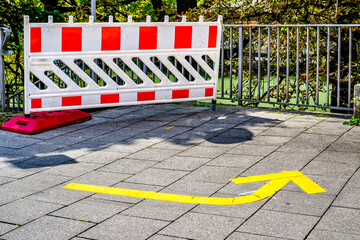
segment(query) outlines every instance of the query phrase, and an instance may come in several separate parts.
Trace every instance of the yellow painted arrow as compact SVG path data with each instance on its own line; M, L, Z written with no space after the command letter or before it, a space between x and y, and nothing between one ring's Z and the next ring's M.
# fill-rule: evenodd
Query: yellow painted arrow
M74 183L70 183L62 188L91 192L107 194L150 199L175 202L195 204L226 205L235 205L249 203L264 199L274 194L282 188L288 183L292 181L307 193L312 194L326 192L325 190L299 171L284 171L279 173L246 177L231 179L234 183L239 184L263 181L270 181L252 194L250 195L231 198L207 197L202 197L181 195L164 193L146 191L127 189L109 187L92 185Z

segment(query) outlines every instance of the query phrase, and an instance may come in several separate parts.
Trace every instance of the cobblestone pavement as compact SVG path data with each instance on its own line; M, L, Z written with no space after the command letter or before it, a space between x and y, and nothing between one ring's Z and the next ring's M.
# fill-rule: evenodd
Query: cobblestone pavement
M170 104L164 105L135 106L107 109L93 113L93 120L30 136L7 132L0 130L0 239L77 239L149 239L153 240L188 239L360 239L360 127L353 127L341 124L348 116L315 117L314 114L279 112L261 109L231 108L218 108L215 112L206 107L192 106L188 104ZM328 192L309 195L291 181L273 196L251 203L231 206L190 204L88 192L61 188L70 183L77 183L194 196L231 198L251 194L264 185L267 181L237 184L229 180L238 177L278 173L284 171L300 171Z

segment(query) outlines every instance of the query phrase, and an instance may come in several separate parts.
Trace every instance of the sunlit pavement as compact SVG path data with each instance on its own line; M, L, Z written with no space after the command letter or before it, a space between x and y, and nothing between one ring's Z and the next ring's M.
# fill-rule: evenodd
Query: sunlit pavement
M0 130L0 239L157 239L318 239L360 239L360 127L353 127L342 124L350 115L316 115L312 113L295 113L272 110L234 107L220 107L214 112L208 107L193 106L189 104L166 104L115 108L93 112L93 120L34 135L23 135ZM299 171L309 179L310 185L292 179L289 183L281 185L286 176L274 175L286 171ZM89 186L104 186L107 192L95 191L91 187L86 190L63 188L71 183ZM242 184L237 184L230 179L254 176L267 175L267 177L246 178ZM238 201L233 199L251 199L255 201ZM181 203L185 202L197 199L197 203ZM320 187L327 192L316 191ZM224 203L237 203L230 206Z

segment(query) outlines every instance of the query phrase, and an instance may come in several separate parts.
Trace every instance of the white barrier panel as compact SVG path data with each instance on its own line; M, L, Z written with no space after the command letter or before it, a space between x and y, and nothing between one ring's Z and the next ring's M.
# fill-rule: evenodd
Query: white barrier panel
M133 23L130 16L128 23L114 23L111 16L108 23L94 23L91 16L89 23L74 23L71 16L68 23L53 23L50 15L48 23L29 23L29 16L24 16L24 22L25 94L25 113L69 109L77 109L142 104L211 99L216 100L216 95L219 64L221 29L221 15L217 22L204 22L200 16L200 22L186 22L185 18L180 22L169 22L167 16L164 22L151 22L149 16L146 22Z

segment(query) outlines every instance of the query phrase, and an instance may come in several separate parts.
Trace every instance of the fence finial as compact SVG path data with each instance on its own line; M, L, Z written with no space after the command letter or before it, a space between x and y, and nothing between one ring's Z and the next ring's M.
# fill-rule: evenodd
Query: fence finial
M184 14L182 17L182 22L185 23L186 21L186 16Z
M89 16L89 23L94 23L94 16Z
M201 15L199 17L199 21L201 24L204 20L204 17L205 16Z
M151 16L146 16L146 22L149 23L151 22Z
M110 15L108 21L110 22L108 23L113 23L113 17L114 16Z
M132 23L132 16L128 16L128 23Z
M73 22L73 16L69 16L69 23L72 24Z
M169 22L169 17L170 16L166 15L164 17L164 22L167 23Z
M53 23L53 17L54 16L50 15L48 17L48 23L51 24Z

